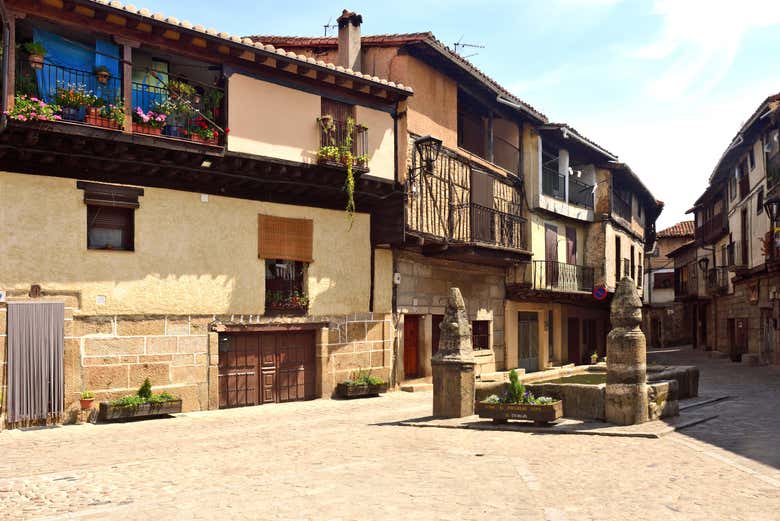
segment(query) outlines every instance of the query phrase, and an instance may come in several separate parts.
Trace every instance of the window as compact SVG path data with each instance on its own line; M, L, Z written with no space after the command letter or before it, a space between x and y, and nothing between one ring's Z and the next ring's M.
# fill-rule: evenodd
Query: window
M487 134L486 130L487 120L487 115L478 102L459 89L458 93L457 108L458 146L483 158L487 159L486 146Z
M308 308L308 298L305 291L306 269L308 264L298 261L293 261L281 259L265 260L266 313L275 314L304 314Z
M615 285L616 287L621 278L621 242L620 237L615 236Z
M643 274L642 253L638 251L637 273L637 285L638 287L642 287L643 281Z
M480 320L476 320L472 322L472 341L474 350L486 350L490 349L490 341L489 337L490 325L490 321Z
M754 149L751 147L748 154L748 158L749 170L752 171L755 167L755 158Z
M731 201L735 199L736 195L736 175L734 176L730 176L729 179L729 200Z
M662 273L657 273L653 274L653 289L672 289L674 282L674 272L664 272Z
M134 210L139 207L138 198L144 194L143 189L97 183L78 181L76 187L84 191L84 201L87 207L87 248L94 250L107 250L134 251Z
M759 215L763 213L764 199L764 190L762 186L758 191L757 193L756 202L756 214Z
M750 190L750 186L748 174L747 160L745 159L740 162L737 172L739 185L739 196L740 200L745 198Z

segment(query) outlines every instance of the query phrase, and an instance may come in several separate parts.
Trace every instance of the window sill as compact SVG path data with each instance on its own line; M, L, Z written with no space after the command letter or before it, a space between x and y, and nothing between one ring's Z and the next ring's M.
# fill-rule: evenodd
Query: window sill
M108 248L95 248L87 247L88 251L94 251L115 252L121 252L132 253L136 250L132 249Z

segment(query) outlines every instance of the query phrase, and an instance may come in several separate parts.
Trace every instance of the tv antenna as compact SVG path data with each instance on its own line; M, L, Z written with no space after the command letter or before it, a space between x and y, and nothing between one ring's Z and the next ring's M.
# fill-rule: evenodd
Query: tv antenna
M327 23L323 25L324 31L324 37L327 37L329 29L336 28L338 24L331 24L332 18L333 17L330 17Z
M477 44L465 43L461 43L464 36L462 35L458 41L454 43L454 50L456 54L459 48L472 48L481 49L485 48L485 45ZM473 53L469 55L461 56L464 58L468 58L476 55L480 53Z

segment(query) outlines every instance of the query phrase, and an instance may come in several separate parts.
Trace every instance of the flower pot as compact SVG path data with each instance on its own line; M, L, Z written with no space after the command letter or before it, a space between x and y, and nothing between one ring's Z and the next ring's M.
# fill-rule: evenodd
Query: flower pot
M150 135L158 136L162 134L162 128L149 125L141 123L135 123L134 121L132 128L133 133L143 134Z
M107 84L110 78L110 73L106 71L96 72L96 78L99 83L103 84Z
M89 125L120 130L121 126L111 119L96 115L87 114L85 119L85 123Z
M497 404L480 402L476 402L475 407L475 412L482 418L492 418L494 423L507 423L509 419L516 420L531 420L538 425L543 425L556 420L563 416L563 402L559 400L548 404L541 405L535 404Z
M94 401L94 398L89 398L87 399L80 399L80 406L82 410L88 410L92 408L92 405Z
M347 399L364 397L377 396L381 393L387 392L388 383L372 385L352 385L345 383L339 383L336 390L339 397Z
M28 58L30 67L35 70L39 70L43 69L44 61L44 56L37 54L30 54Z
M217 136L207 139L203 137L193 133L190 137L191 140L198 143L215 146L218 145L218 138Z
M79 122L83 122L85 117L86 111L85 107L64 107L60 110L62 111L62 116L61 116L63 120Z
M101 402L99 408L98 419L102 421L120 420L134 418L145 418L180 413L182 410L182 399L176 399L159 403L145 403L135 407L114 406L106 402Z
M88 118L89 117L97 117L99 114L100 109L97 107L88 107L86 113Z

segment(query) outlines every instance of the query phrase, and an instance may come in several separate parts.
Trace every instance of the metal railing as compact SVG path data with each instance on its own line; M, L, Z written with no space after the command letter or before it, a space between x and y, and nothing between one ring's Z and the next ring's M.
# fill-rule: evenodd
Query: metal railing
M594 207L594 193L593 195L594 186L579 180L574 177L569 177L569 203L585 207L591 209Z
M515 249L525 249L525 234L524 227L525 219L520 216L471 203L452 206L453 231L452 238L457 241L468 243L481 243Z
M552 169L544 167L542 171L542 194L553 197L562 201L565 201L565 176Z
M344 121L337 121L326 119L320 119L320 143L321 151L320 158L333 162L342 162L341 152L346 148L350 137L351 141L350 151L355 159L355 163L361 166L365 166L365 155L367 152L367 128L359 124L352 125L351 132L348 123ZM330 154L327 153L329 147L333 147ZM338 157L332 155L338 153Z
M129 99L133 121L132 131L136 133L174 137L191 141L216 145L224 142L224 135L218 127L224 127L224 89L191 81L166 73L154 73L149 76L156 85L132 82L130 94L123 91L122 68L113 74L104 70L89 71L76 69L44 62L40 70L33 70L26 59L20 58L16 64L16 94L35 97L60 106L60 117L65 121L95 126L119 129L124 125L125 101ZM143 120L150 112L163 116L150 123ZM139 109L144 116L136 114Z
M133 132L145 134L161 135L213 145L223 144L224 136L214 125L223 126L224 113L223 108L224 90L200 84L188 84L185 79L168 74L158 73L152 76L154 85L132 81ZM162 127L146 124L138 115L139 110L145 114L165 114L165 121Z
M536 289L543 289L576 292L574 291L589 292L593 290L595 279L595 268L586 266L570 264L553 261L533 261L533 287Z

